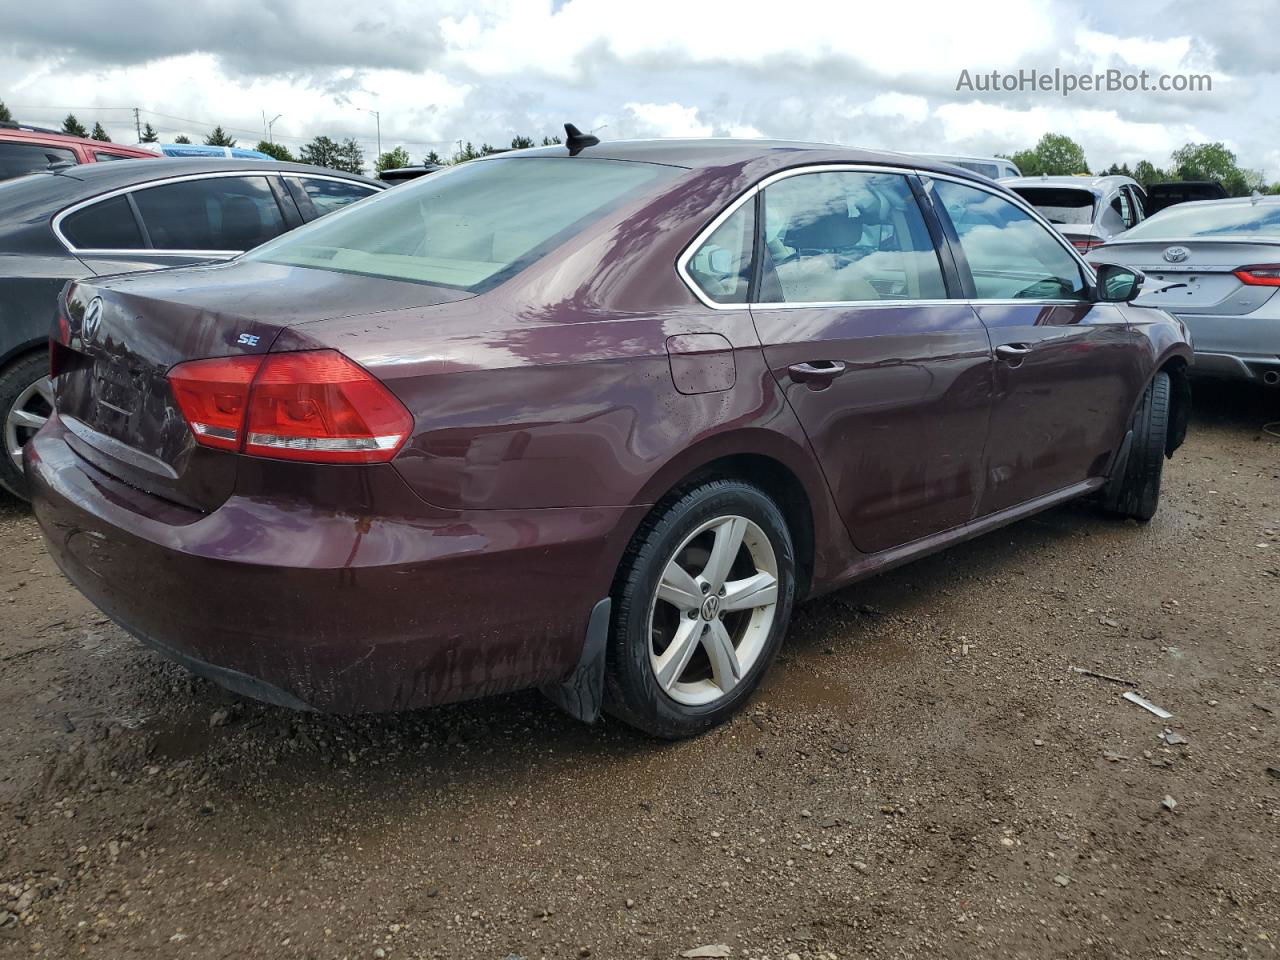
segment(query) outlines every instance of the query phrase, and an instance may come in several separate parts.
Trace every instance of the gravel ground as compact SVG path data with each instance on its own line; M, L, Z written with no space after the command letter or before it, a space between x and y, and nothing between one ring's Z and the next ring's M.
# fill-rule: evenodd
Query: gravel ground
M0 712L0 955L210 958L672 958L693 955L741 958L1274 956L1280 933L1280 442L1259 429L1276 397L1203 387L1188 443L1166 470L1164 505L1150 526L1109 522L1083 504L1063 508L806 605L766 685L735 721L691 743L655 744L609 722L585 728L530 693L401 716L348 719L306 716L237 699L137 646L81 599L46 559L29 512L10 500L0 504ZM1166 722L1121 698L1125 685L1069 671L1074 666L1134 681L1143 695L1174 713Z

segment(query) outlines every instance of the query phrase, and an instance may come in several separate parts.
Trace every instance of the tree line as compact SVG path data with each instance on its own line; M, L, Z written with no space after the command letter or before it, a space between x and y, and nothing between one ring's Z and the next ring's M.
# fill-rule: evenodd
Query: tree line
M1168 166L1161 168L1146 160L1139 161L1131 168L1127 164L1114 164L1091 172L1082 147L1068 136L1046 132L1034 147L1013 153L1005 158L1014 162L1025 176L1054 175L1121 175L1131 177L1146 188L1154 183L1183 180L1214 180L1219 182L1230 196L1246 196L1254 192L1280 194L1280 183L1268 185L1262 173L1241 167L1235 154L1221 142L1187 144L1173 151Z
M1189 144L1172 152L1168 167L1161 168L1146 160L1139 161L1131 168L1126 164L1114 164L1096 171L1100 175L1128 175L1145 187L1154 183L1175 180L1217 180L1231 196L1247 196L1253 191L1280 194L1280 183L1268 185L1261 172L1240 167L1236 155L1221 142ZM1046 132L1034 146L1006 156L1027 176L1052 175L1090 175L1091 171L1082 146L1066 135ZM286 146L262 139L251 148L283 161L295 161L363 175L366 164L363 150L352 137L339 142L321 134L294 153ZM506 149L482 142L478 148L471 141L459 142L459 147L448 157L430 150L420 162L430 165L449 165L509 150L537 146L533 136L515 135ZM413 165L413 158L403 146L397 146L374 159L374 173ZM95 123L91 132L70 112L61 125L63 134L111 142L101 123ZM204 145L234 147L239 143L219 125L203 138ZM159 143L159 134L148 122L140 135L143 143ZM13 122L13 116L0 100L0 122ZM561 144L560 136L542 136L542 146ZM174 143L192 143L185 134L174 137Z

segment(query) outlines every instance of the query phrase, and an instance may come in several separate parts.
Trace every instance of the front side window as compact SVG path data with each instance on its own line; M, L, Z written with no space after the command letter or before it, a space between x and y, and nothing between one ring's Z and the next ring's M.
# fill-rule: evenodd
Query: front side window
M578 158L509 158L472 161L417 180L299 228L248 256L253 260L426 283L478 293L490 289L550 252L607 212L655 185L684 173L682 169L657 164Z
M55 162L67 161L74 164L78 162L75 152L67 149L24 142L0 142L0 180L46 170Z
M958 236L961 249L972 275L977 299L1084 299L1089 294L1084 274L1076 260L1049 230L1008 199L986 191L949 181L937 180L934 188Z
M357 200L365 198L378 191L372 188L352 182L335 180L303 177L298 180L315 209L317 216L322 216L335 211Z
M747 302L751 276L751 255L754 236L755 204L748 200L723 222L697 249L688 262L686 268L692 280L713 301L726 304Z
M134 191L133 196L153 247L159 250L238 251L248 250L284 232L286 227L279 207L266 177L258 176L216 177L165 184Z
M847 171L832 171L791 176L766 187L764 197L761 302L826 303L936 299L947 297L942 272L933 243L907 180L903 175Z
M132 210L126 197L121 195L88 206L64 218L59 227L63 235L75 248L82 250L130 250L143 249L145 245Z

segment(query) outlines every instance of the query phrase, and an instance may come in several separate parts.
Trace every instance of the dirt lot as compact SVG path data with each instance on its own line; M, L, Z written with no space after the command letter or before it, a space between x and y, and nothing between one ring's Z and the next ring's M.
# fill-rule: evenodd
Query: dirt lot
M82 601L46 560L29 512L8 500L0 508L0 712L0 955L130 957L481 958L534 957L671 958L698 946L727 944L733 958L1274 956L1280 939L1280 768L1280 687L1280 441L1259 431L1265 412L1254 394L1202 390L1191 438L1167 470L1163 509L1148 527L1106 521L1081 504L1056 511L805 606L765 688L735 722L694 742L658 745L611 723L581 727L532 693L398 717L347 719L304 716L239 700L139 647ZM1174 712L1168 723L1121 699L1125 686L1068 671L1072 665L1135 680L1144 695Z

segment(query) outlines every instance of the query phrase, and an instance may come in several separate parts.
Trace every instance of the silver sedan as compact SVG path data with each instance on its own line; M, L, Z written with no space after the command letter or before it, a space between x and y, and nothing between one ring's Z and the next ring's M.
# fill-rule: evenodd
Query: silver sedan
M1159 307L1183 319L1191 334L1195 353L1195 373L1280 385L1280 234L1280 197L1249 197L1185 203L1170 207L1088 254L1094 263L1115 263L1141 269L1148 276L1137 305Z

